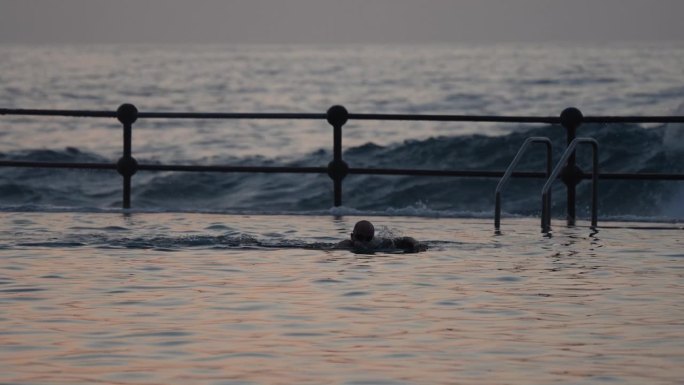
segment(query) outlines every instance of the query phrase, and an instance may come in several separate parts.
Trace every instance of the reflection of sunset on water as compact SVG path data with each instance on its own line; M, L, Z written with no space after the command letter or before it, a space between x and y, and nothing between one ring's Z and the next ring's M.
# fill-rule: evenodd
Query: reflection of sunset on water
M392 383L544 383L611 377L632 383L645 379L670 382L681 376L681 288L676 268L681 252L680 230L605 229L592 236L587 228L558 228L552 239L540 236L537 220L506 220L513 231L493 237L489 221L456 219L374 218L383 230L415 236L432 245L426 253L357 255L348 251L323 249L347 235L356 218L179 214L37 214L26 213L18 220L16 214L2 214L2 221L24 229L2 239L0 285L0 382L49 383L97 382L134 384L242 381L260 383L328 383L388 381ZM226 240L232 235L261 242L259 246L234 246ZM300 242L297 247L268 247L270 242Z

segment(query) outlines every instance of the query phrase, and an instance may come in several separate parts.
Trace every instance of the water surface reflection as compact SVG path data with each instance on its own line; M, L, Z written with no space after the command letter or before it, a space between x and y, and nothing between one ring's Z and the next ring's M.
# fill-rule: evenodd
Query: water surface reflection
M375 218L393 231L425 240L432 246L427 253L357 255L347 251L289 247L243 247L218 240L246 236L258 242L286 242L305 245L332 243L345 237L356 218L227 216L190 214L137 214L126 219L114 214L2 214L0 260L0 383L232 384L245 383L435 384L466 383L677 383L684 375L682 230L603 229L593 235L588 228L557 228L552 238L540 235L536 220L514 220L505 234L494 237L490 221L457 219Z

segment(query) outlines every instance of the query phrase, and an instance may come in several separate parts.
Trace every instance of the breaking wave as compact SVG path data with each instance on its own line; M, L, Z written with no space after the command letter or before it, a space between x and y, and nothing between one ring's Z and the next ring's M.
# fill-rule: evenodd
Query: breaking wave
M446 217L490 217L493 210L493 195L498 180L493 178L348 175L343 184L343 207L332 208L332 183L327 175L163 172L159 173L141 171L133 177L133 207L142 211L229 212L354 215L359 214ZM558 160L564 145L564 132L558 125L534 128L522 127L514 132L500 136L471 135L434 137L424 140L410 140L386 146L369 143L345 150L344 159L352 167L457 170L504 170L526 138L532 136L549 136L554 144L554 159ZM0 168L0 210L73 210L116 211L121 205L121 181L115 171L8 168ZM630 124L590 125L582 126L578 135L596 138L600 145L600 172L629 173L684 173L684 136L680 126L668 125L650 128ZM623 181L601 180L599 187L599 213L602 217L659 218L684 219L684 187L680 181ZM542 179L513 179L504 193L503 208L507 215L533 216L539 214ZM87 153L75 148L14 151L0 154L0 159L11 160L70 162L114 162L97 154ZM258 157L212 159L211 164L265 166L326 166L333 156L329 150L319 150L296 159L273 159ZM518 171L544 171L544 147L530 149L518 167ZM588 216L590 184L584 181L578 187L578 214ZM564 209L564 186L558 182L554 188L554 212L559 215ZM578 165L585 171L591 171L589 149L578 148ZM206 164L202 159L184 163ZM153 163L139 158L140 163Z

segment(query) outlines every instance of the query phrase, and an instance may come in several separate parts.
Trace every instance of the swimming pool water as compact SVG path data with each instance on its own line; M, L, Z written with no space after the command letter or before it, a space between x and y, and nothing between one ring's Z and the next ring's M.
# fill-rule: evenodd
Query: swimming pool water
M234 215L172 213L0 213L0 384L263 384L493 384L605 383L620 384L675 384L684 379L684 243L679 225L644 223L601 223L598 232L582 226L569 228L555 221L552 236L541 235L538 219L503 219L503 235L494 235L492 221L480 219L389 217L370 218L383 235L409 235L428 243L429 251L420 254L380 253L365 255L329 248L348 235L358 217Z

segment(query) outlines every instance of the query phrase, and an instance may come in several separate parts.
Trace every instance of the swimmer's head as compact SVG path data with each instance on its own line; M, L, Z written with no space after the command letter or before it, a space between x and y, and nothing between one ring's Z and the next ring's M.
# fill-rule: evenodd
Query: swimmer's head
M363 220L356 223L353 231L351 234L351 240L354 241L370 242L374 236L374 227L372 223L365 220Z

